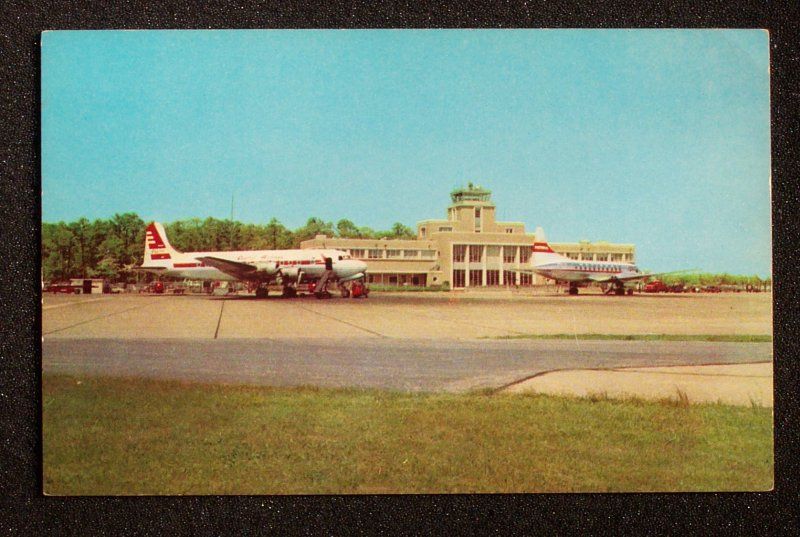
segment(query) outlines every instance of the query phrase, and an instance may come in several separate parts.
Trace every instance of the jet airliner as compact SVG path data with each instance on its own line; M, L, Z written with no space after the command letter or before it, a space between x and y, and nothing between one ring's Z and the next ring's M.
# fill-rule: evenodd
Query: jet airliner
M287 297L296 296L298 283L316 281L316 297L325 297L327 282L337 281L345 297L348 292L343 283L358 280L366 280L367 264L353 258L344 251L330 249L300 249L233 251L181 252L171 246L162 224L153 221L146 229L144 259L139 269L166 276L203 280L243 281L256 284L256 297L263 298L268 294L267 286L274 282L283 286L283 295Z

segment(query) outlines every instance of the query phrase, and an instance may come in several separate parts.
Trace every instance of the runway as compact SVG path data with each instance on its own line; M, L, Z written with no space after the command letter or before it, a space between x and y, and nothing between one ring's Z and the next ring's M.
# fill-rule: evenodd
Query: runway
M157 339L62 338L45 340L43 344L43 368L45 373L61 373L77 375L128 376L182 381L261 385L375 388L406 391L444 391L455 392L506 387L545 372L557 370L714 364L730 364L771 361L771 343L733 343L637 341L389 339L383 338L341 339L231 339L217 340Z
M771 343L732 343L556 339L497 339L524 334L771 334L770 299L766 296L637 296L632 298L501 295L478 298L448 293L420 293L400 295L377 294L366 300L334 299L322 302L312 298L255 300L247 296L228 297L119 295L93 296L45 296L43 306L43 373L143 377L168 380L282 386L352 387L415 391L461 391L503 388L549 371L710 364L729 364L771 361Z

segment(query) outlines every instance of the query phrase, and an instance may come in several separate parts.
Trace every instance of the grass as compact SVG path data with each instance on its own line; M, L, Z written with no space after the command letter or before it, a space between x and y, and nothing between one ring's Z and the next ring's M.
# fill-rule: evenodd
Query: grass
M551 339L606 340L645 341L693 341L716 342L757 343L772 342L772 335L703 335L653 334L623 335L619 334L524 334L497 336L486 336L479 339Z
M377 391L227 386L126 379L108 379L45 375L43 381L44 492L55 495L140 494L414 493L574 491L668 491L769 490L773 483L772 413L771 409L616 400L600 397L582 399L536 395L414 394Z

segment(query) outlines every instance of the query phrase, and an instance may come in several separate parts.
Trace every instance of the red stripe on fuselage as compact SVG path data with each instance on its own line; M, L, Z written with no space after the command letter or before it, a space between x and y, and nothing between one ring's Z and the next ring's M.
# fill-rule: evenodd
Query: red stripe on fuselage
M562 271L585 272L606 272L610 273L621 274L626 271L607 270L601 269L586 269L564 268L542 268L538 270L555 271Z
M535 243L532 247L532 251L534 252L543 253L555 253L551 248L548 243Z
M172 259L171 258L170 254L166 253L164 254L153 254L151 255L151 259L157 260L170 259Z
M185 268L200 267L205 266L201 263L174 263L173 266L175 268Z

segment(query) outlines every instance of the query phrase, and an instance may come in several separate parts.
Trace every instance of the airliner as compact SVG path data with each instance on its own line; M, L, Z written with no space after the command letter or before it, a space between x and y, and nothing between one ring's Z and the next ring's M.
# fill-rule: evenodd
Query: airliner
M631 263L574 260L553 251L546 239L542 228L538 227L535 232L535 239L530 258L530 270L519 269L518 272L538 274L553 280L569 283L569 294L578 295L578 285L585 283L606 283L610 284L606 294L613 292L617 295L625 295L625 283L643 279L665 273L655 273L643 272L635 265ZM632 289L628 289L628 294L632 294Z
M354 259L344 251L328 249L304 249L229 251L181 252L170 246L162 223L154 222L147 225L146 232L143 264L138 269L166 276L202 280L245 281L256 285L256 298L265 298L268 293L268 284L275 282L283 286L283 297L294 297L297 293L297 285L302 282L316 282L315 293L319 299L328 296L326 289L328 281L337 281L344 297L349 294L344 282L366 279L367 264L362 261Z

